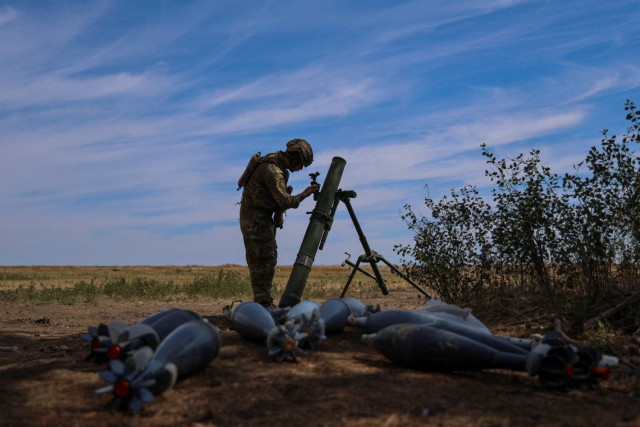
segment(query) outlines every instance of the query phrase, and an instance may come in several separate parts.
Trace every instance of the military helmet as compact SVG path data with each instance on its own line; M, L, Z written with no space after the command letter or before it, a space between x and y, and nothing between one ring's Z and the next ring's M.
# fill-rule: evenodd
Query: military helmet
M312 164L313 160L313 153L312 149L310 145L306 140L297 138L289 141L286 145L286 151L290 153L296 153L299 155L302 162L305 167L307 167Z

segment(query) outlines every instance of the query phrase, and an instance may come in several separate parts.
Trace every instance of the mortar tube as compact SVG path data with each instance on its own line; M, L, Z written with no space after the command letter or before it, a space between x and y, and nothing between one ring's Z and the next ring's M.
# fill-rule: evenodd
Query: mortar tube
M279 303L279 307L292 307L300 302L304 288L318 249L323 236L329 229L333 219L330 215L331 211L346 162L342 157L334 157L331 163L314 209L311 213L310 221L305 234L284 292Z

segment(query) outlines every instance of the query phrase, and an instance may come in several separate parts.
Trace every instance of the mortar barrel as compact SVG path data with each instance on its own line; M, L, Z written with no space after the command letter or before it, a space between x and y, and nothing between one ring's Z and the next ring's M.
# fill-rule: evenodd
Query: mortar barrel
M327 173L315 207L311 214L310 221L305 234L284 292L279 303L279 307L292 307L300 302L305 285L325 230L332 219L330 215L331 211L346 162L343 158L334 157Z

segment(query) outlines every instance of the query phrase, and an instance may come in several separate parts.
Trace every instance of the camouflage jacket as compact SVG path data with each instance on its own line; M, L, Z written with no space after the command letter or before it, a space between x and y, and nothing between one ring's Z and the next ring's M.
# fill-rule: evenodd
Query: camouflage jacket
M242 206L246 208L255 208L267 210L273 212L278 211L284 211L290 208L297 208L301 200L296 196L291 195L287 191L287 185L289 173L284 164L282 155L279 151L278 153L271 153L263 157L244 187L242 195Z

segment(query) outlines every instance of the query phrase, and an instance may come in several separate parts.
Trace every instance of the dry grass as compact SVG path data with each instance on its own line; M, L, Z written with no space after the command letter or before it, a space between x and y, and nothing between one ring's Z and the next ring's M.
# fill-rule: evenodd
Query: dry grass
M123 278L127 280L138 278L163 282L172 281L179 285L191 282L198 277L210 274L218 274L220 270L246 272L248 268L236 265L224 265L215 267L197 266L54 266L18 266L0 267L0 290L7 290L16 289L20 286L28 286L32 284L64 288L72 286L82 281L100 284L111 280Z
M24 266L14 266L0 267L0 299L6 299L12 291L30 289L28 300L38 304L57 302L73 304L79 296L89 303L85 294L89 293L92 301L96 298L103 298L101 288L117 282L129 287L144 286L152 290L149 294L149 298L170 299L180 299L180 292L172 292L171 289L181 290L190 289L191 295L201 293L204 297L204 291L196 289L199 282L204 282L204 286L225 274L237 279L231 285L231 289L226 291L224 298L251 299L248 267L239 265L228 264L217 266ZM305 297L321 300L338 296L344 287L350 272L350 267L335 266L313 266L305 287ZM377 283L358 272L352 281L348 294L358 297L381 294ZM276 298L283 293L293 266L279 266L276 270L273 293ZM400 278L392 274L388 267L380 266L381 273L386 280L388 289L407 289L407 284ZM60 293L64 294L64 301L56 295ZM118 296L125 299L129 298L126 293ZM132 296L140 297L133 288ZM90 284L89 289L78 284ZM69 292L76 295L69 299ZM44 295L41 299L38 294Z

